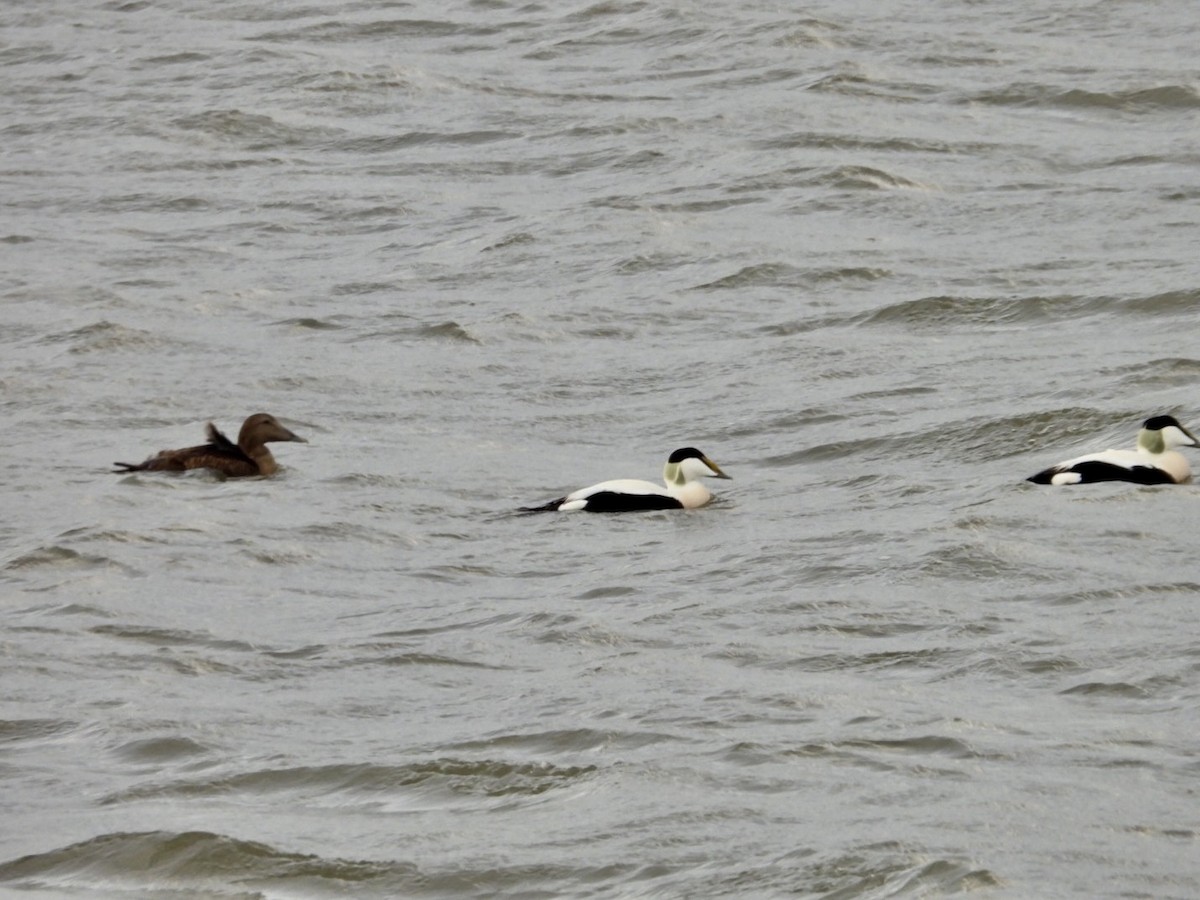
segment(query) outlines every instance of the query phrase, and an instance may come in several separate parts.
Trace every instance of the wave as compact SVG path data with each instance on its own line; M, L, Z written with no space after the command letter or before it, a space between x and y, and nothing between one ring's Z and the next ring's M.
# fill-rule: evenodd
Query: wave
M39 340L40 344L55 345L67 345L67 353L80 354L95 352L128 351L141 353L174 345L174 341L148 331L102 320L81 327L62 332L48 334Z
M376 339L395 340L422 340L445 341L473 344L484 343L464 326L455 321L449 320L438 324L416 323L406 327L381 329L367 333L353 340L372 340Z
M24 719L0 720L0 746L19 744L27 741L38 742L64 734L77 728L77 723L67 720L44 718L29 718Z
M400 862L383 863L323 858L314 855L284 852L265 844L202 831L181 832L152 831L136 833L111 833L43 853L31 855L0 864L0 881L29 889L48 886L101 890L153 889L156 896L196 896L262 898L259 887L293 882L341 895L347 884L363 884L381 888L411 889L416 867Z
M984 326L1027 326L1033 324L1080 320L1107 315L1138 316L1192 316L1200 297L1200 288L1129 297L1082 295L995 297L977 297L950 295L937 295L902 301L849 318L852 324L872 326L898 324L919 328L973 327Z
M1042 107L1076 109L1098 109L1134 112L1154 112L1164 110L1200 110L1200 93L1194 87L1183 85L1165 85L1156 87L1113 91L1102 91L1037 84L1014 84L999 90L982 92L969 97L970 101L989 105Z
M891 273L884 269L866 267L802 268L783 263L762 263L743 267L734 273L695 286L693 290L710 291L756 287L810 287L823 284L850 282L872 282L888 277Z
M660 861L654 865L622 860L591 866L568 862L516 865L470 864L425 871L412 862L344 859L284 851L265 843L202 831L178 832L153 831L112 833L0 864L0 882L31 890L49 886L83 892L90 897L124 894L130 890L153 891L153 897L248 899L294 892L311 897L346 897L439 896L470 897L598 895L606 889L618 895L731 896L765 892L795 894L798 882L837 887L828 897L945 895L997 887L1002 882L991 872L954 859L919 858L910 849L891 841L849 847L833 855L805 848L750 870L743 866L728 874L689 862Z
M211 138L238 143L246 149L259 151L272 150L309 145L338 132L332 129L286 125L272 117L261 113L251 113L238 109L215 109L174 119L171 124L182 131L201 134Z
M108 806L138 801L233 797L243 800L253 796L288 795L293 803L321 807L363 806L373 809L463 805L477 809L482 801L534 797L588 780L598 769L593 765L567 766L545 763L515 762L492 758L476 759L444 757L398 765L342 764L265 769L211 778L174 780L142 785L102 797L101 804ZM130 750L143 760L145 753L178 755L206 752L204 747L158 741ZM495 749L496 740L474 744Z

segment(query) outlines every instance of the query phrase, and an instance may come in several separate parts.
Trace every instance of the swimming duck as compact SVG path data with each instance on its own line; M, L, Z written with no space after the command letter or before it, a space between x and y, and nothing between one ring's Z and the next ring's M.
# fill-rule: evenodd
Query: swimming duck
M1187 459L1173 448L1184 446L1197 446L1198 440L1172 416L1157 416L1146 420L1138 434L1137 447L1133 450L1108 450L1071 459L1037 473L1026 480L1041 484L1061 485L1107 481L1123 481L1141 484L1176 484L1190 481L1191 473Z
M180 471L199 468L213 469L230 477L267 476L274 474L278 467L265 443L284 441L306 442L304 438L298 436L283 426L271 414L259 413L247 418L241 428L236 445L210 422L205 428L209 443L204 445L173 450L163 450L139 464L116 462L116 473L143 471Z
M615 512L691 508L703 506L712 499L712 493L697 480L702 477L731 478L698 449L689 447L676 450L670 456L663 470L664 486L647 481L632 479L622 479L606 481L576 491L541 506L521 508L525 512L586 510L592 512Z

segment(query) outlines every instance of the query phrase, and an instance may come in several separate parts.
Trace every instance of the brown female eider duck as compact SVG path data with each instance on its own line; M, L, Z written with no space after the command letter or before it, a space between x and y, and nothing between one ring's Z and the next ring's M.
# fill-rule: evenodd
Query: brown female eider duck
M229 477L266 476L274 474L278 467L265 443L287 441L308 442L283 426L270 414L258 413L247 418L243 424L236 445L210 422L205 426L209 443L200 446L162 451L139 464L116 462L116 473L144 471L182 471L199 468L212 469Z

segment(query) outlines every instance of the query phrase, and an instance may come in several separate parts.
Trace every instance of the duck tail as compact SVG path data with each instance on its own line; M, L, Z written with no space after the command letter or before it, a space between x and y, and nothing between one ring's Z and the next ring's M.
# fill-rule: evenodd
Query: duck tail
M567 499L562 497L540 506L521 507L517 508L519 512L530 514L534 513L558 511L563 502Z

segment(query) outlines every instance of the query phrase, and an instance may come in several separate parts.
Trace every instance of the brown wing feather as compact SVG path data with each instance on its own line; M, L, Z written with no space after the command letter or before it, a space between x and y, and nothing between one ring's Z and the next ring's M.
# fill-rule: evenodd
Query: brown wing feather
M207 427L208 444L194 447L162 451L139 464L115 463L123 472L142 471L182 471L199 468L213 469L234 477L260 475L259 465L210 422Z

